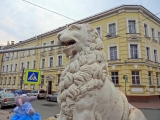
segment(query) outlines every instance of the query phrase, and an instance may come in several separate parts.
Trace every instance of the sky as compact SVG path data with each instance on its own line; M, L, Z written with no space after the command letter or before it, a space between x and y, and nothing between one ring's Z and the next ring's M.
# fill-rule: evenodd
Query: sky
M45 10L30 4L22 0L0 0L0 6L1 4L0 11L0 45L6 45L8 40L9 41L15 41L15 43L22 41L41 34L52 30L67 24L74 22L74 21L61 16L51 12ZM84 18L115 7L123 4L128 5L134 5L132 4L142 5L154 14L160 12L160 0L25 0L27 1L43 7L58 13L66 16L75 20L79 20ZM160 14L156 15L160 18Z

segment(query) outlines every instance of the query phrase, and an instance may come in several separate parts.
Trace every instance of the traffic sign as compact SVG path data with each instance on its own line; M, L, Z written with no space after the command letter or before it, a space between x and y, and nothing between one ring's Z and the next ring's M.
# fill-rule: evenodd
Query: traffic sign
M27 69L26 72L26 74L24 83L27 84L40 84L40 70L31 70Z

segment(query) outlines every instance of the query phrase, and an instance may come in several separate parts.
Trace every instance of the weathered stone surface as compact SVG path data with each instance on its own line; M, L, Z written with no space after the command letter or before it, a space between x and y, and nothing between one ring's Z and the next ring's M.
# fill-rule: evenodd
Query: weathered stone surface
M98 33L97 30L92 27L88 24L75 24L70 26L58 34L59 43L67 47L64 48L64 52L69 59L69 60L62 74L60 79L58 101L61 107L60 115L58 120L139 120L146 120L146 119L141 111L129 104L127 99L123 92L117 91L113 84L108 72L108 64L106 61L106 56L103 50L103 45ZM53 119L55 118L50 118Z

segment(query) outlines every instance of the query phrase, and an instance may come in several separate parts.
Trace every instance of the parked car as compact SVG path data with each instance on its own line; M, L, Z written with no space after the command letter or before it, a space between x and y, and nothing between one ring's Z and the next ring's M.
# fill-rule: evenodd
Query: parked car
M28 92L26 90L18 89L19 90L15 90L13 93L14 95L18 94L19 95L26 94Z
M1 90L0 95L0 109L1 109L5 106L15 106L15 95L13 93L9 92L2 92Z
M11 90L9 89L4 88L0 88L0 91L7 92L11 92Z
M53 101L57 102L57 100L58 92L55 93L51 95L48 95L47 97L47 101Z
M45 91L41 89L42 90L33 90L29 93L27 93L27 96L37 96L39 98L45 98L46 96L46 95Z

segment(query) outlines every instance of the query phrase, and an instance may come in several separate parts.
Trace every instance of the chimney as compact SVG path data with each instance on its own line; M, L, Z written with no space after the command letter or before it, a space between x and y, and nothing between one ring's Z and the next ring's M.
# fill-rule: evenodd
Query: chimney
M11 45L14 45L14 41L11 41Z

